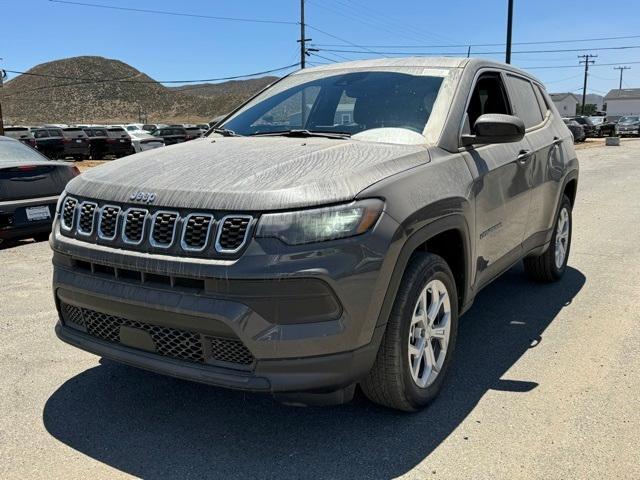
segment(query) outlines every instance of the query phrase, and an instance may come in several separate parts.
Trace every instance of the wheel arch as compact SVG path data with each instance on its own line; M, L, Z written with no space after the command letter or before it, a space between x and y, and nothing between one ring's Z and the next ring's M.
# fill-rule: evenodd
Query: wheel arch
M436 254L444 258L452 271L456 285L458 297L459 312L461 315L470 303L470 281L472 277L471 266L471 248L468 223L462 214L452 214L434 221L417 230L407 238L398 256L377 322L378 327L387 323L400 283L413 254L417 252L427 252Z

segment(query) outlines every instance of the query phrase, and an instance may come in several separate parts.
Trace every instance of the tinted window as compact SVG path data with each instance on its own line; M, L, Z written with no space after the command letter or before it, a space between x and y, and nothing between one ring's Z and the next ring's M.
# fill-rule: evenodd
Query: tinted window
M28 147L17 141L8 141L0 141L0 164L15 161L42 161L47 160L39 154L32 148Z
M36 130L33 132L35 138L45 138L49 136L49 132L46 130Z
M515 110L515 115L521 118L525 124L526 129L542 123L543 118L538 101L532 85L528 80L510 75L507 76L513 105Z
M92 129L94 136L107 136L107 131L103 129Z
M540 109L543 113L543 116L546 116L550 108L539 85L535 84L534 83L534 88L535 94L539 104Z
M509 114L511 113L505 89L500 75L496 73L488 73L480 76L475 85L469 104L467 112L469 120L469 125L472 130L477 119L482 115L491 113L498 114Z
M62 131L60 130L53 130L49 129L48 131L50 136L55 137L62 137L63 135Z
M87 136L83 130L78 128L69 128L67 129L63 129L63 134L65 137L76 138L85 137Z
M329 75L304 82L305 75L291 77L278 83L276 88L268 89L230 120L224 123L224 127L243 135L301 129L342 132L354 134L376 128L403 128L422 134L443 80L441 77L413 75L405 73L368 71ZM352 121L343 123L337 109L344 95L353 101ZM270 95L270 91L277 92Z

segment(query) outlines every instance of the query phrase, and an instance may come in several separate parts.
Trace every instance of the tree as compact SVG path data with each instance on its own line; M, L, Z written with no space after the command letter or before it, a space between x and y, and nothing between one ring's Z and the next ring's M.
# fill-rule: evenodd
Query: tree
M583 112L580 105L577 106L577 110L579 115L584 115L589 116L594 115L597 111L597 105L595 104L585 104Z

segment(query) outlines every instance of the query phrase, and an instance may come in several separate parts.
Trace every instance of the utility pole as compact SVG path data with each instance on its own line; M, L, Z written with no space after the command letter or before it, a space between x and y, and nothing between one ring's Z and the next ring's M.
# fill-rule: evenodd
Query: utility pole
M513 0L508 0L508 11L507 28L506 51L506 55L505 62L510 65L511 61L512 39L513 15Z
M6 76L6 71L2 69L0 69L0 136L3 136L5 132L4 131L4 127L2 110L1 99L2 94L1 93L3 86L3 82L7 75Z
M622 88L622 82L624 69L625 70L631 69L631 67L625 66L620 66L618 67L614 67L614 70L620 70L620 74L619 87L620 91Z
M307 39L305 37L305 14L304 10L305 6L305 0L300 0L300 39L298 40L300 43L300 68L303 69L305 68L306 58L306 43Z
M595 60L591 60L591 58L596 58L598 55L587 54L583 55L579 55L578 57L584 59L579 61L580 65L584 63L585 67L584 78L583 90L581 108L581 115L584 115L586 99L586 94L588 77L588 73L589 65L595 63Z

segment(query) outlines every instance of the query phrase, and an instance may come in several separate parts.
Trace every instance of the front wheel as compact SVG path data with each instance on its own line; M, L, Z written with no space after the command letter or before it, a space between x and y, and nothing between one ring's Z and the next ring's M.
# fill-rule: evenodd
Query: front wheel
M557 216L551 242L549 247L546 252L539 256L533 257L528 257L524 259L524 265L525 271L532 279L543 282L551 282L559 280L563 275L566 269L571 244L572 224L572 207L569 198L565 195L563 195L560 207Z
M364 393L371 401L395 409L407 411L416 411L424 407L434 399L441 389L449 367L456 342L458 319L458 307L456 285L449 267L442 257L427 253L420 253L413 256L403 277L374 365L361 386Z

